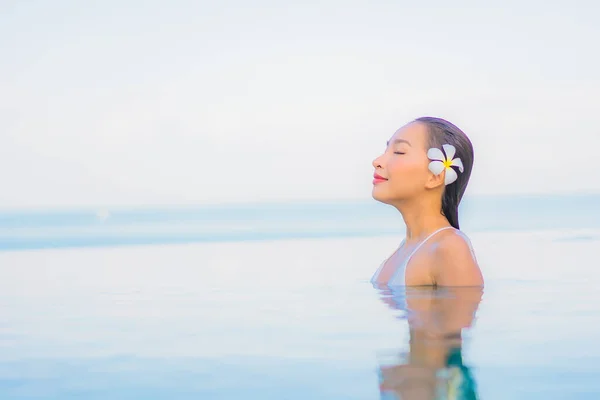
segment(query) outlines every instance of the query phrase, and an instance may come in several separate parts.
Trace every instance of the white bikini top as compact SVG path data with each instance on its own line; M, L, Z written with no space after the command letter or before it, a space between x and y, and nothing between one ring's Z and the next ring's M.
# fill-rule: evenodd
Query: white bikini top
M405 286L405 275L406 267L412 257L421 247L424 244L432 237L436 234L447 229L455 229L455 231L465 238L470 248L472 256L475 257L473 249L470 240L459 230L451 226L447 226L439 229L433 232L417 245L413 251L409 255L401 264L393 274L387 284L389 286ZM371 279L370 283L375 283L379 275L385 264L392 256L391 256L384 260L381 264ZM396 251L400 249L404 245L405 241L404 239Z

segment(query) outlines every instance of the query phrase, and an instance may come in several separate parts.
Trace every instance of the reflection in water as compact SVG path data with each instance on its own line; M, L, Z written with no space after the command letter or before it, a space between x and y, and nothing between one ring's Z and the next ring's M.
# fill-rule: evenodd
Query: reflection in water
M377 285L382 300L393 309L401 311L408 321L409 335L408 351L390 354L380 355L379 362L380 394L382 399L417 399L421 400L456 399L478 399L474 378L468 366L463 363L462 351L463 345L463 329L469 328L472 324L483 293L482 288L460 288L390 287Z

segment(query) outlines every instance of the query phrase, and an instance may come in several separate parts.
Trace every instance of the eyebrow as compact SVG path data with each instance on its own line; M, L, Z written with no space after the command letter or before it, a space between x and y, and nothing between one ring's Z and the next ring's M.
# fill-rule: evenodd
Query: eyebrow
M410 146L411 146L410 142L406 140L402 139L395 139L393 142L393 144L401 143L405 143ZM387 141L386 145L389 146L390 142L391 141Z

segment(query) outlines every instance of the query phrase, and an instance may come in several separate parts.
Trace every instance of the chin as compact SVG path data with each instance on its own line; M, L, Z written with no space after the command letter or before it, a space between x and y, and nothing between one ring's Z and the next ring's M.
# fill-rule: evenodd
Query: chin
M372 190L372 195L373 199L384 204L386 204L394 206L406 199L411 197L401 195L401 193L393 192L386 190L387 188L375 186Z
M373 199L377 201L385 204L389 204L389 200L387 196L386 196L378 190L377 191L377 187L374 187L372 191L372 195Z

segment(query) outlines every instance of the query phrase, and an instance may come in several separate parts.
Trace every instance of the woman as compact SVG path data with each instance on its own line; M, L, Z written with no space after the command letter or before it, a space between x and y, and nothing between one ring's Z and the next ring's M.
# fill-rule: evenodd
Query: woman
M406 237L398 248L378 269L371 280L375 285L404 286L483 286L483 278L469 240L459 229L458 206L468 184L473 162L473 149L470 140L458 127L442 119L430 117L423 117L411 122L397 131L388 142L385 152L372 162L375 169L372 195L376 200L393 206L399 210L406 225Z

